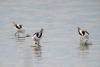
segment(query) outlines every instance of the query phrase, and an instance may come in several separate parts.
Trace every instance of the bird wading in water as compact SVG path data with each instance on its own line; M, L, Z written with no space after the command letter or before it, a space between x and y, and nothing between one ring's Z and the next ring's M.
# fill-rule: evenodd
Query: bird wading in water
M16 30L15 36L17 36L17 34L19 38L19 32L20 34L21 32L24 36L25 37L29 37L31 35L27 34L26 34L24 26L20 24L16 24L14 21L13 24Z
M39 45L40 43L40 39L42 38L43 32L43 28L41 28L40 32L36 32L32 37L32 40L35 42L33 43Z
M81 40L85 42L87 42L89 39L89 34L86 30L82 30L79 26L78 28L78 32L81 37Z

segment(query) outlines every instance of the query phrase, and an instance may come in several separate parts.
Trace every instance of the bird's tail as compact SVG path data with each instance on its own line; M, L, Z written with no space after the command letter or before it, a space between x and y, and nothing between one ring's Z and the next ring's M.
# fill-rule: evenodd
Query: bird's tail
M29 37L32 36L26 33L24 33L25 38L26 37Z

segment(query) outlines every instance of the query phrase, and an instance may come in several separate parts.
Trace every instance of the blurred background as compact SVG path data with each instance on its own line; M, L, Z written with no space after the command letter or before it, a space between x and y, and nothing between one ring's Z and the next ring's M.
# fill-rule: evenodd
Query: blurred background
M100 30L99 32L100 26L100 1L98 0L0 0L0 67L100 67ZM14 36L14 34L16 31L13 26L12 22L17 22L15 23L22 24L25 28L27 33L31 35L32 36L35 32L40 31L41 28L45 29L44 30L43 36L40 43L41 47L31 47L34 45L31 37L22 38L18 38ZM79 27L83 29L88 31L90 33L89 38L89 45L81 45L80 42L80 37L77 31L77 27Z

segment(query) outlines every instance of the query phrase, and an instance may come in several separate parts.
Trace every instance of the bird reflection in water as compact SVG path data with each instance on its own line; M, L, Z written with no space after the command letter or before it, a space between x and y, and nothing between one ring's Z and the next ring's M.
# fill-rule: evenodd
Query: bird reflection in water
M17 43L18 42L24 42L25 41L25 37L15 37Z
M79 47L80 51L79 49L79 55L82 61L83 61L88 58L89 53L89 49L92 44L93 43L85 42L80 42L80 49Z
M80 50L83 51L88 50L89 49L89 45L92 45L92 43L86 42L82 42L81 40L80 45Z
M41 60L42 54L41 50L41 46L37 45L38 46L32 46L33 51L35 59L39 61Z

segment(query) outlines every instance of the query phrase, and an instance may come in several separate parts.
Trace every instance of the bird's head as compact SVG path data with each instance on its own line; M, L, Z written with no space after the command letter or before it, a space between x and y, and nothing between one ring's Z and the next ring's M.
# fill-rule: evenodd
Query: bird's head
M13 24L15 27L17 25L14 21Z
M40 32L43 32L43 28L41 28Z
M80 31L80 27L78 27L78 31Z

